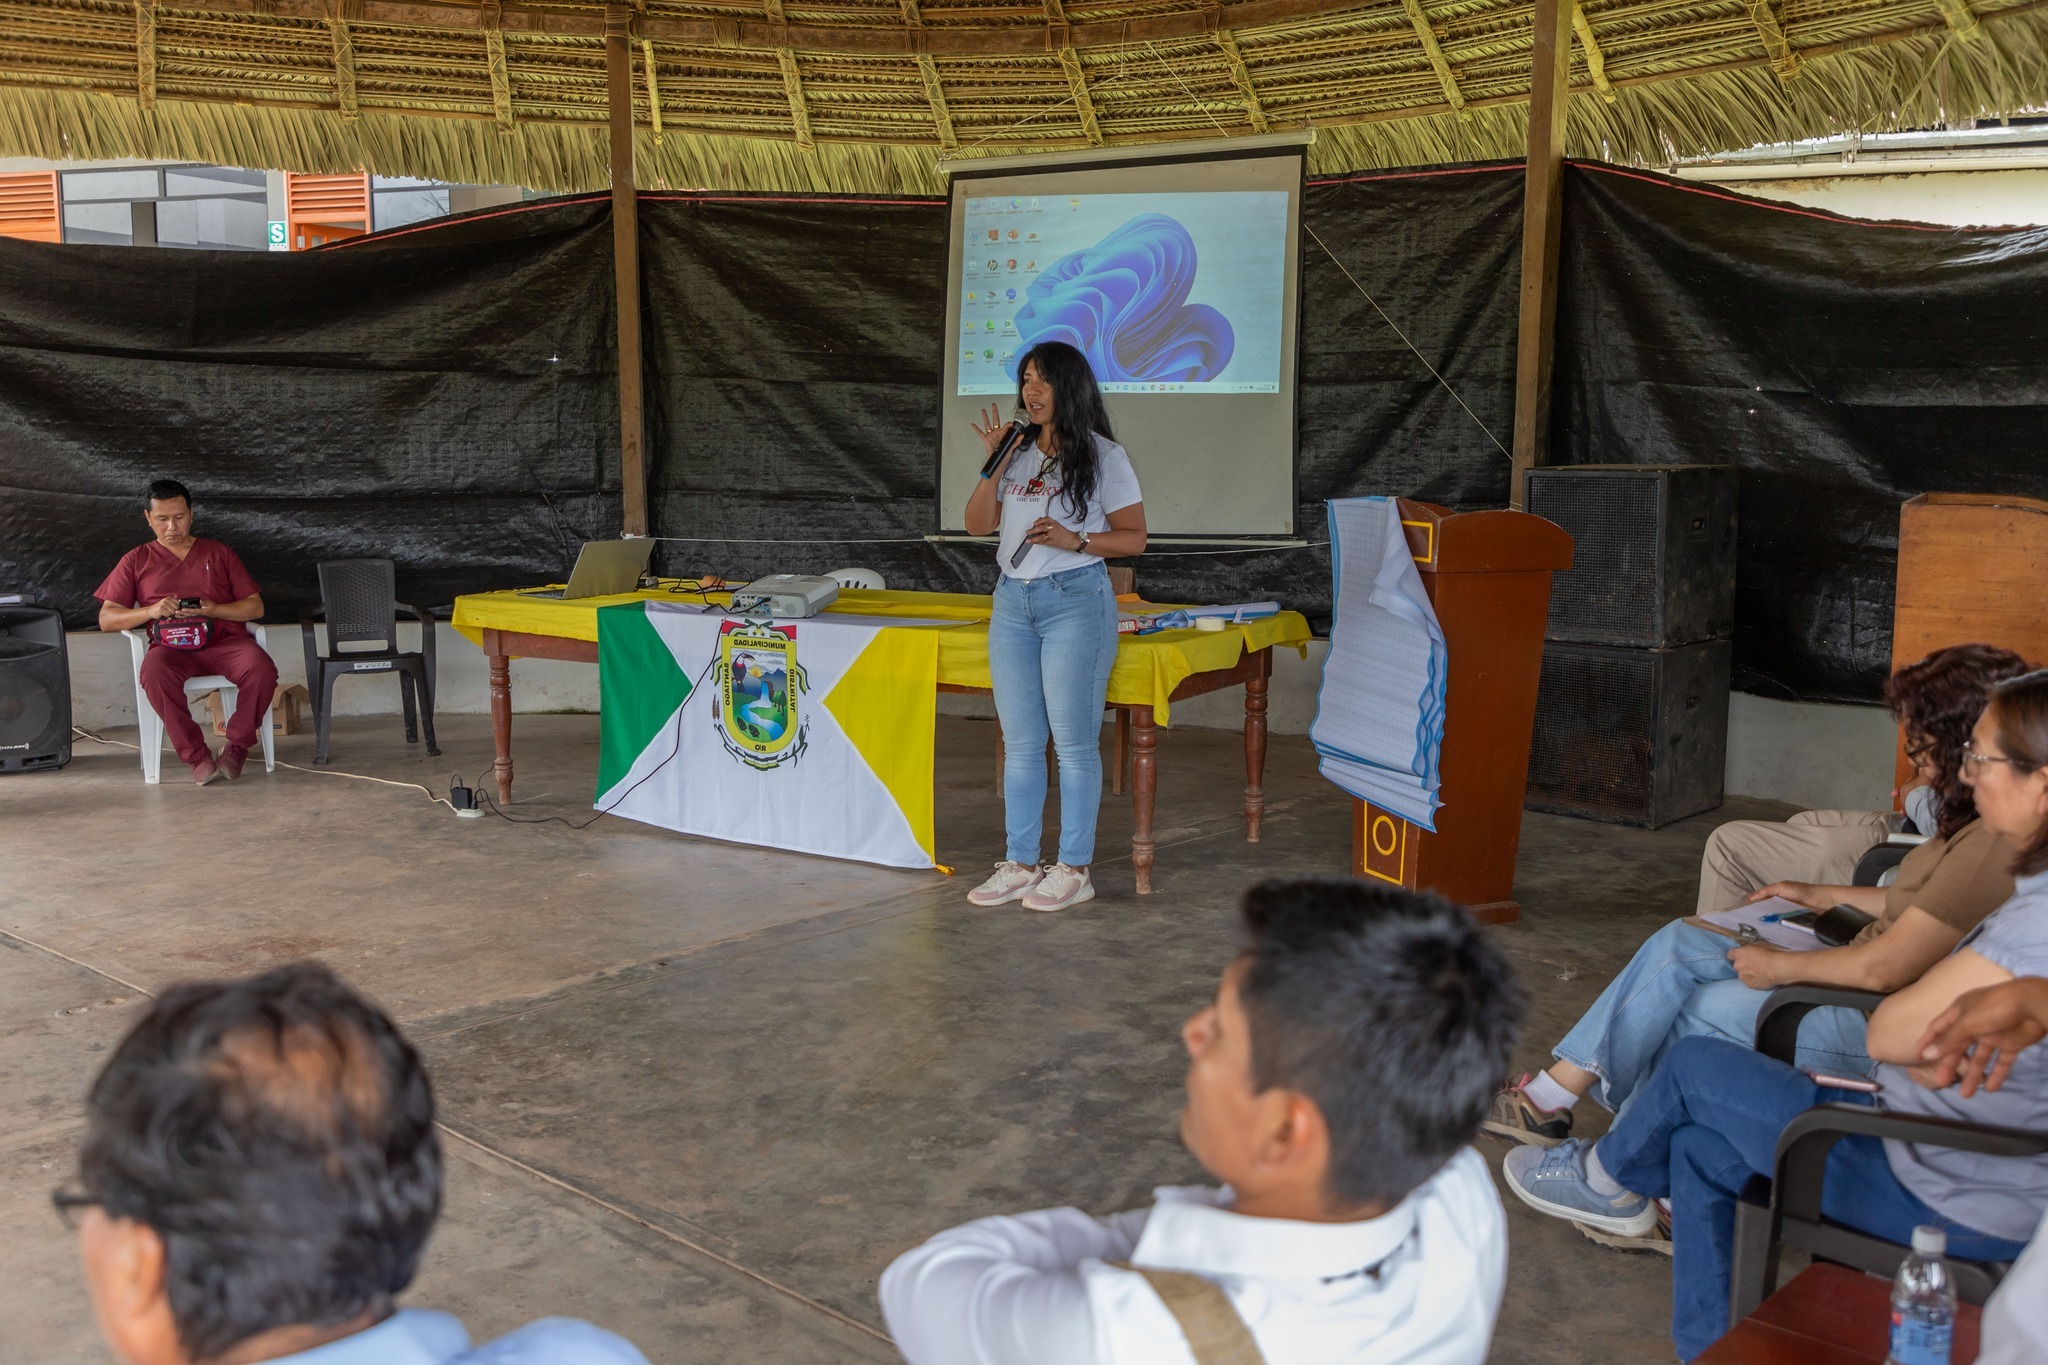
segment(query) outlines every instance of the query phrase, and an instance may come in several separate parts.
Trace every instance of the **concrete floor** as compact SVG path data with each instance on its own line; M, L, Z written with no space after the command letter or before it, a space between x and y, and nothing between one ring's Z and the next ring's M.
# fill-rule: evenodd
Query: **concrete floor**
M1181 1087L1178 1023L1208 997L1231 946L1234 894L1262 876L1343 872L1348 857L1348 806L1298 739L1274 742L1264 843L1242 842L1238 737L1181 731L1163 737L1157 895L1131 894L1128 803L1106 800L1096 903L1061 916L967 909L962 894L1001 850L992 724L942 719L939 742L939 853L961 876L901 872L694 840L607 818L586 829L457 819L411 790L280 768L209 788L141 783L133 749L83 742L63 773L0 779L0 1365L105 1360L65 1234L46 1201L71 1168L81 1094L142 994L181 977L245 973L305 955L326 960L392 1011L432 1066L451 1155L448 1209L410 1302L458 1312L480 1339L542 1314L582 1315L630 1336L655 1363L891 1360L873 1289L888 1260L935 1230L981 1214L1064 1203L1104 1212L1144 1203L1152 1186L1200 1179L1175 1137ZM1690 909L1701 841L1717 820L1783 809L1733 801L1723 812L1650 833L1529 814L1519 872L1525 919L1498 931L1538 1002L1519 1060L1533 1067L1650 929ZM1603 1250L1510 1200L1511 1272L1494 1358L1524 1362L1667 1361L1668 1260ZM487 721L446 716L439 760L406 749L396 718L337 718L334 768L434 787L489 766ZM596 757L595 716L520 716L518 814L587 818ZM311 736L280 738L280 760L310 766Z

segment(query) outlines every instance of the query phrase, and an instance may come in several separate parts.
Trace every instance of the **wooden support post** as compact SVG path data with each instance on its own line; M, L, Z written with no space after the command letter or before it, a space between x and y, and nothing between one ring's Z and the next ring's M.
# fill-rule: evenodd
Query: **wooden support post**
M1536 0L1525 190L1510 507L1522 509L1525 471L1546 463L1560 245L1563 155L1566 125L1573 0Z
M642 351L637 211L634 171L634 126L632 92L632 9L626 4L607 5L605 21L605 46L607 60L612 201L619 378L620 438L620 470L624 534L635 536L649 534L645 470Z

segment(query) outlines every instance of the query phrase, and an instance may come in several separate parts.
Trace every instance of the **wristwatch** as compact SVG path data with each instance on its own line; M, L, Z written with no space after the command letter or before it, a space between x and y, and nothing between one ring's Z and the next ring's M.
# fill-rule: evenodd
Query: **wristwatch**
M1077 553L1086 553L1089 545L1089 534L1084 530L1078 532L1079 542L1077 549Z

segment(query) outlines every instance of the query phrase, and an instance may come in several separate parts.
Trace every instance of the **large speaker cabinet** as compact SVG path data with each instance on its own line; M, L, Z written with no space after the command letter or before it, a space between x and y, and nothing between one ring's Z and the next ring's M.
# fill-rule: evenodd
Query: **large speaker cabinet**
M71 716L67 650L61 617L56 611L24 606L0 606L0 773L62 768L71 758Z
M1718 806L1722 800L1732 645L1720 639L1658 651L1551 642L1544 647L1526 799L1530 809L1653 828Z
M1660 649L1733 635L1737 506L1737 471L1725 466L1588 465L1533 469L1526 475L1525 510L1558 524L1574 538L1574 567L1556 576L1545 635L1552 640Z

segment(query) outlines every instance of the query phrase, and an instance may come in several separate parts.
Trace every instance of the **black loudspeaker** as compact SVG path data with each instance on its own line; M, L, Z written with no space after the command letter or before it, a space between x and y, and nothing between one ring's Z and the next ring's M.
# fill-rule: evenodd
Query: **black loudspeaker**
M1652 828L1719 806L1722 798L1732 647L1725 639L1666 649L1634 649L1552 642L1545 645L1526 798L1529 809Z
M1663 649L1733 635L1737 509L1737 470L1727 466L1590 465L1532 469L1526 474L1525 510L1556 523L1575 538L1573 568L1553 576L1546 639Z
M71 716L67 645L61 618L57 611L25 606L0 606L0 773L62 768L71 758Z

